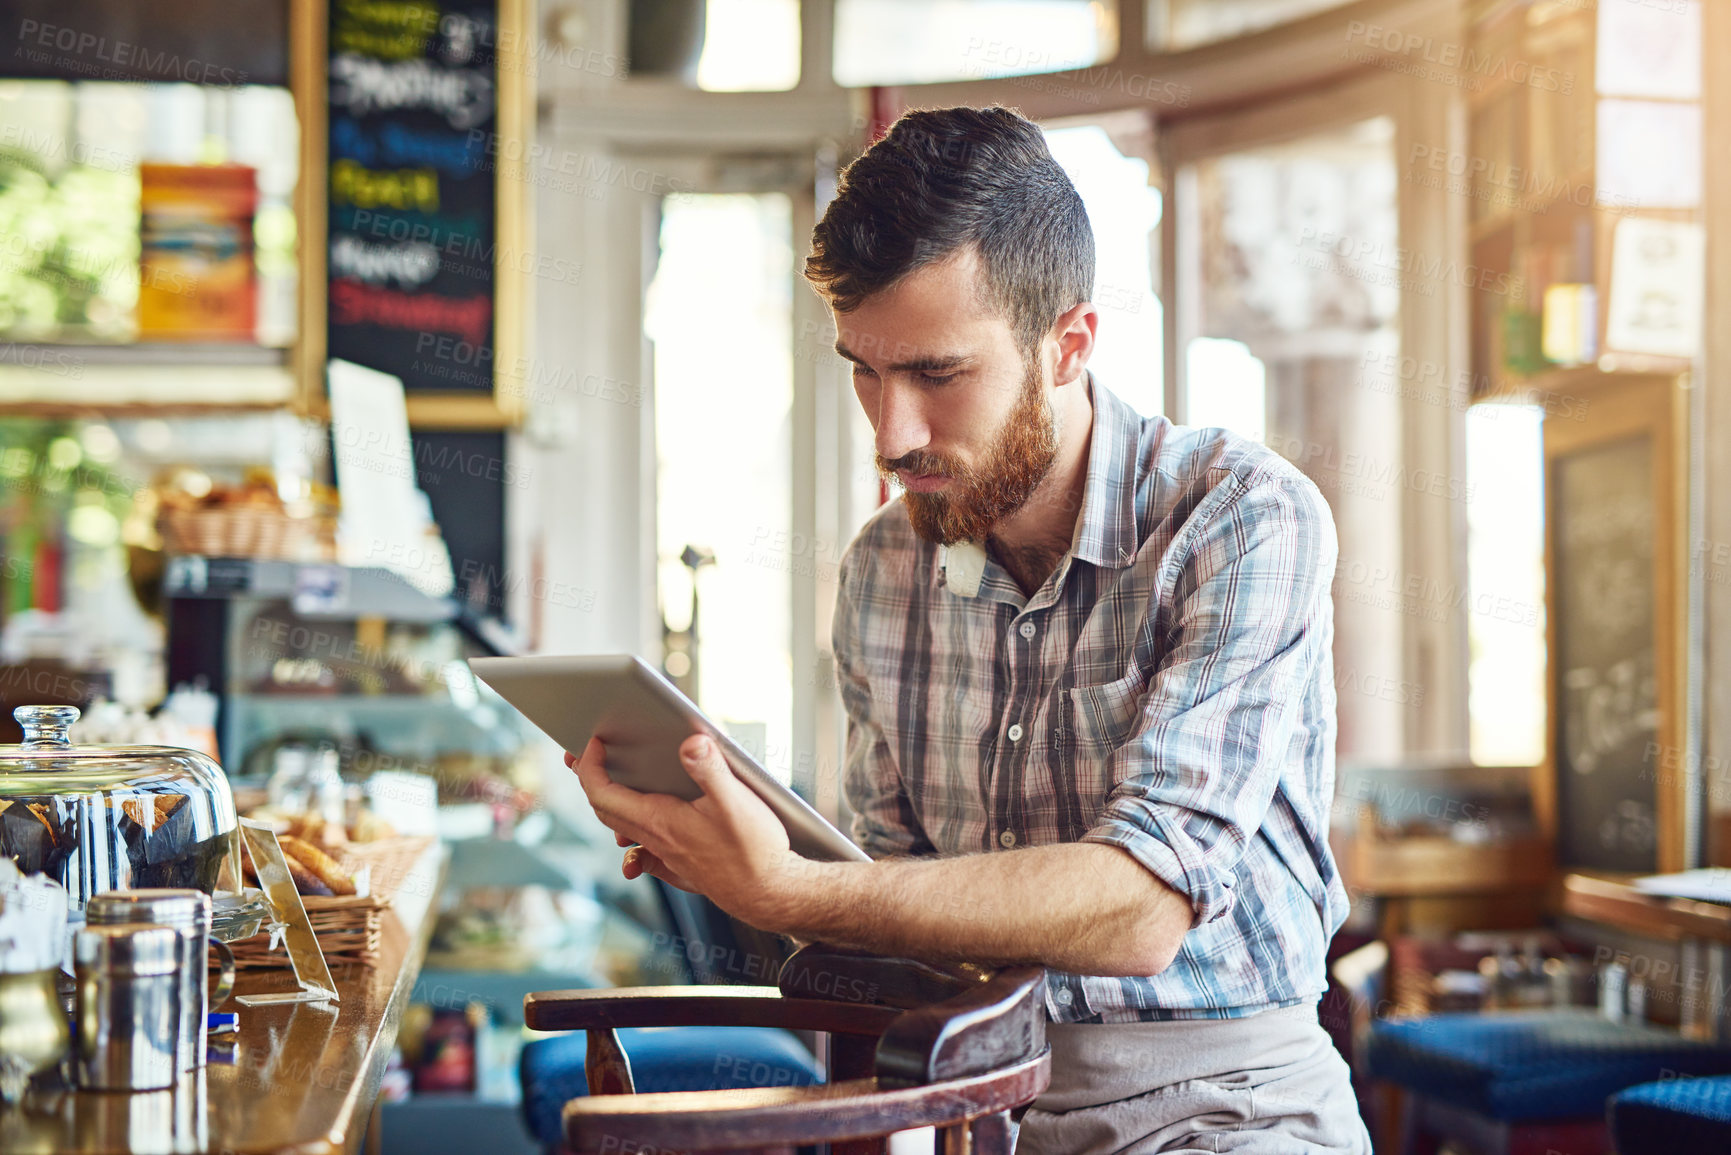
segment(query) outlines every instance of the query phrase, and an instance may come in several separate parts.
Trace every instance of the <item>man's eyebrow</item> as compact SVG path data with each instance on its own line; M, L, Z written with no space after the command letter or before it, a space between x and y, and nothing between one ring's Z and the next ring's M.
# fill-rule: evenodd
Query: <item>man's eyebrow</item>
M895 362L886 367L893 371L906 372L944 372L964 367L972 362L973 358L963 353L912 357ZM860 365L866 365L863 359L848 349L842 342L838 341L835 346L836 353L845 359Z

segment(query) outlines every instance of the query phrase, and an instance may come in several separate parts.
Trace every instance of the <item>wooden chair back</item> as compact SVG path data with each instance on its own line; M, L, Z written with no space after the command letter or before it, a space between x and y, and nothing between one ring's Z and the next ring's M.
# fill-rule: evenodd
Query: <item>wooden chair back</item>
M814 944L797 951L782 968L777 987L673 987L541 992L525 998L525 1023L536 1030L586 1030L588 1098L573 1099L564 1109L565 1141L571 1152L607 1155L667 1155L724 1151L790 1155L796 1147L827 1143L834 1155L879 1155L893 1133L933 1126L940 1155L1011 1155L1013 1114L1043 1091L1051 1076L1045 1039L1044 970L1033 966L993 971L967 964L946 967ZM646 1026L762 1026L823 1033L829 1037L828 1082L822 1086L637 1094L617 1028Z

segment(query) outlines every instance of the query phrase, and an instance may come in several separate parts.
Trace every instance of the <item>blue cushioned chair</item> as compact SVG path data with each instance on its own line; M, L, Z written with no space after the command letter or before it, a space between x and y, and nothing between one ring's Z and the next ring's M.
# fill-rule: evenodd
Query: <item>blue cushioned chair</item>
M1731 1077L1672 1078L1633 1087L1613 1097L1609 1107L1610 1126L1619 1155L1683 1155L1694 1152L1731 1152Z
M1406 1089L1412 1102L1407 1113L1406 1143L1408 1151L1432 1150L1438 1138L1454 1138L1487 1155L1558 1147L1577 1155L1610 1149L1605 1121L1606 1099L1624 1089L1671 1075L1701 1076L1731 1073L1731 1052L1653 1026L1612 1022L1585 1008L1523 1012L1437 1015L1418 1020L1376 1022L1369 1037L1368 1074Z
M812 1053L789 1031L751 1027L624 1028L618 1032L630 1059L637 1092L659 1092L738 1089L750 1087L805 1086L823 1082L823 1073ZM586 1035L581 1032L533 1041L524 1047L520 1062L524 1117L533 1135L545 1148L556 1148L563 1142L562 1109L568 1100L587 1094L585 1066Z

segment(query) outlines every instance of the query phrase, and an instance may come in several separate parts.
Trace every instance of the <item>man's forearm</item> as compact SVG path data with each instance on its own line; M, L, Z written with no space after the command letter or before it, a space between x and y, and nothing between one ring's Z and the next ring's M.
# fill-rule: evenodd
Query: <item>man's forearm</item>
M940 858L890 859L869 864L800 862L796 882L770 916L770 930L881 953L996 964L1032 962L1075 973L1103 975L1156 974L1170 962L1193 918L1190 903L1147 871L1125 851L1107 844L1071 843L1007 852Z

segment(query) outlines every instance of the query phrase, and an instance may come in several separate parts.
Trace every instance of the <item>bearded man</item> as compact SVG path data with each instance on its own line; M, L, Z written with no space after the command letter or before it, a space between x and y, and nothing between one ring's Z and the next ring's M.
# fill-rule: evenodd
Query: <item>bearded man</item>
M849 724L844 786L869 863L815 863L793 854L779 822L700 736L681 747L687 770L706 792L695 802L638 794L608 780L599 742L573 762L592 803L628 850L623 869L706 894L731 914L763 929L896 955L1047 966L1053 1083L1021 1119L1018 1152L1368 1152L1346 1068L1317 1021L1327 943L1348 906L1326 839L1333 784L1332 579L1337 545L1328 508L1315 487L1277 454L1219 429L1187 429L1133 412L1086 371L1098 327L1092 234L1081 200L1033 124L1005 108L910 112L849 168L815 233L805 275L830 305L858 398L875 429L878 466L906 491L868 522L842 561L833 642Z

